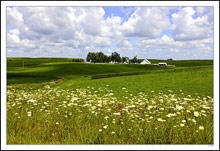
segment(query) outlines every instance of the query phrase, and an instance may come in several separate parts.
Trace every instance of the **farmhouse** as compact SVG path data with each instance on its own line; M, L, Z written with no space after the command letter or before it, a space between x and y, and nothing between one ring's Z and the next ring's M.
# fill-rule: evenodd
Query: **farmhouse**
M145 59L139 64L151 64L151 62L149 60Z
M167 66L167 63L165 62L159 62L158 65L161 66Z

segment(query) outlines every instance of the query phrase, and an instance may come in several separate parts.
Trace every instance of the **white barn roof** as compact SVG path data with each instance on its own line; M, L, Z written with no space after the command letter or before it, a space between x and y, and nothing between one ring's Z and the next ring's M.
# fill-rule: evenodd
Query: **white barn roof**
M157 64L168 64L165 62L160 62Z
M151 64L151 62L149 60L145 59L139 64Z

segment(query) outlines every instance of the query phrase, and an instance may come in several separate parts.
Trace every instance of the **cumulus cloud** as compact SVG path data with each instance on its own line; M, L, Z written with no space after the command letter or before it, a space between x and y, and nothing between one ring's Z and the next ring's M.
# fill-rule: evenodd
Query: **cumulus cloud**
M166 51L172 53L180 53L185 49L192 51L196 49L207 52L213 51L213 39L212 35L213 31L213 7L195 7L197 8L187 7L180 8L175 13L171 13L171 7L137 7L125 9L119 8L119 11L123 12L127 18L126 19L116 14L105 17L106 13L102 7L7 7L7 48L8 56L21 56L23 55L31 57L43 56L48 57L85 57L89 51L102 51L107 54L116 51L122 55L132 57L138 55L151 54L156 53L158 49L162 55L165 49ZM165 30L169 30L171 34L166 34ZM135 38L135 40L130 40Z
M146 37L150 39L154 38L160 35L163 29L164 29L168 28L169 24L170 24L168 15L169 13L169 8L167 7L140 7L132 14L128 21L123 23L123 29L122 29L125 36L144 37Z
M192 17L194 16L196 11L191 7L185 7L181 9L180 8L179 12L172 14L172 18L173 24L171 25L171 29L173 32L173 36L175 40L184 41L192 40L196 40L205 39L209 37L213 30L213 28L212 23L208 21L210 16L211 15L204 15L196 18ZM200 7L200 11L198 12L202 13L203 11Z

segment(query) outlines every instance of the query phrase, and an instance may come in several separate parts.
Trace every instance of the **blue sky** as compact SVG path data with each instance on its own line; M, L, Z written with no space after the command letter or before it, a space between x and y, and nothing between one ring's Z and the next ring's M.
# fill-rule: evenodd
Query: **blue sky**
M161 59L173 58L178 60L185 59L213 59L213 7L7 7L7 57L56 57L85 58L88 52L96 52L100 51L109 55L113 52L117 52L132 59L136 54L138 58Z

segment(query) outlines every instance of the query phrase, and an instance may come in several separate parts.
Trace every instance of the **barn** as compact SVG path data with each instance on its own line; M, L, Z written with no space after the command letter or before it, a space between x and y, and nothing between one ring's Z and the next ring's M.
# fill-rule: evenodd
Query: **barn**
M139 64L151 64L151 62L149 60L145 59Z

